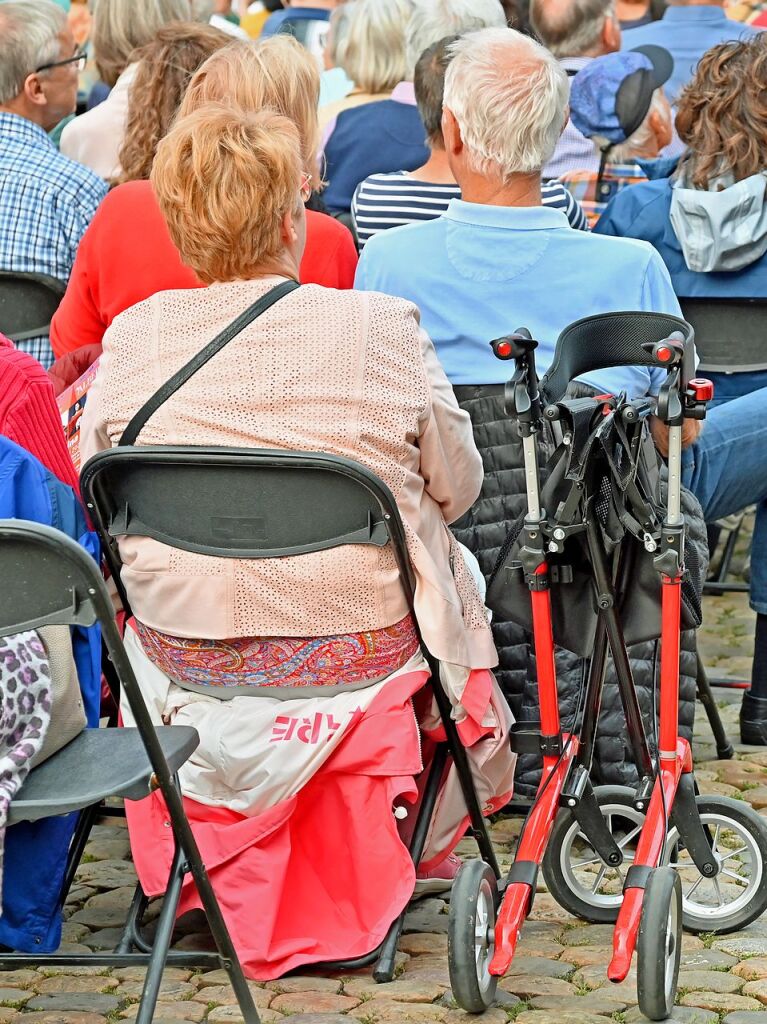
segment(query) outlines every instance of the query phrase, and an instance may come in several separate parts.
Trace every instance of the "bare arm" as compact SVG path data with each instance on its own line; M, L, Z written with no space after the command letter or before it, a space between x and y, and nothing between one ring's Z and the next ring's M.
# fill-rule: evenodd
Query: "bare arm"
M658 418L653 416L650 423L652 435L658 450L664 458L668 458L669 444L669 427ZM696 441L702 431L703 423L697 420L685 419L682 426L682 447L686 448Z

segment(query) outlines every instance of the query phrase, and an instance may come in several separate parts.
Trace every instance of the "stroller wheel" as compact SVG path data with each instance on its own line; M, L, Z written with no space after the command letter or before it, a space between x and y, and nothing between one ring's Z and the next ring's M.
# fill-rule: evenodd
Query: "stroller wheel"
M488 969L495 950L495 928L498 899L497 880L491 868L481 860L470 860L462 865L453 884L448 925L448 954L449 972L453 996L463 1010L474 1013L483 1013L494 1002L498 979L490 974Z
M591 844L570 809L564 808L558 812L546 849L542 865L544 877L549 891L563 908L585 920L598 923L613 923L617 918L622 901L623 884L626 871L633 861L635 848L645 816L633 806L635 792L628 787L616 786L595 787L595 796L612 835L623 853L624 863L617 868L604 863Z
M720 867L718 875L709 879L700 874L687 851L681 844L678 831L674 826L669 831L663 861L677 870L682 882L684 928L694 932L712 932L721 934L741 929L759 917L767 908L767 823L747 803L720 796L697 796L696 801L699 814Z
M673 1009L676 995L681 953L682 927L682 888L679 874L669 867L661 867L652 871L644 894L637 946L637 990L639 1009L649 1020L661 1021L669 1017Z

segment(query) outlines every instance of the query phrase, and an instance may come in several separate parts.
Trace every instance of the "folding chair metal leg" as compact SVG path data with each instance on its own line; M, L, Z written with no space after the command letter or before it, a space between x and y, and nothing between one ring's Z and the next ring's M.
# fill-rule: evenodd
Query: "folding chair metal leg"
M67 856L67 862L60 895L60 904L63 908L75 878L76 871L84 852L90 833L97 818L101 804L86 808L80 812L78 820Z
M721 719L702 660L698 653L697 658L696 680L698 697L706 712L709 723L713 733L719 759L731 759L734 755L734 748L730 742Z
M145 977L141 1000L136 1019L136 1024L152 1024L155 1009L160 989L164 969L171 943L185 870L185 856L177 843L163 906L158 922L149 965Z
M148 904L148 900L139 882L136 886L127 917L121 940L115 951L117 953L131 953L134 948L142 952L151 953L151 948L145 942L140 933L140 923Z
M416 869L422 856L435 807L441 781L447 761L448 748L446 744L440 744L436 749L422 797L410 845L410 853ZM394 975L397 948L407 908L405 908L392 924L380 948L378 959L373 972L374 980L378 983L390 982Z
M177 849L184 850L189 871L192 875L223 966L228 974L246 1024L260 1024L260 1019L235 949L189 822L184 811L181 793L172 777L147 709L142 701L130 701L134 718L142 736L153 771L153 782L164 798ZM103 636L120 678L132 681L134 687L138 687L131 665L121 641L114 619L103 625ZM146 1024L140 1019L136 1024Z

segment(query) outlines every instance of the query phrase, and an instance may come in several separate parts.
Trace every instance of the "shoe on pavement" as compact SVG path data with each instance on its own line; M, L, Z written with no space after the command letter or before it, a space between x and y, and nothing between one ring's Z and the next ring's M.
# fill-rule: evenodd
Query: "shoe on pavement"
M454 880L462 864L461 859L452 853L426 873L418 869L414 892L414 898L419 898L429 895L434 895L451 891Z
M767 698L754 697L750 690L744 691L740 713L740 725L741 741L745 744L767 746Z

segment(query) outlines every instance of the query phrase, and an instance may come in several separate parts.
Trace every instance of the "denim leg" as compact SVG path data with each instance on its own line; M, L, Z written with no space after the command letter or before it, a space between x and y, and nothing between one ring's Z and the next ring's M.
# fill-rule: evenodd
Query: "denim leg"
M710 410L720 405L760 389L767 387L767 371L756 371L747 373L706 373L705 377L711 380L714 385L714 400L707 406Z
M751 607L759 613L767 614L767 387L727 402L709 411L701 437L683 453L683 480L700 501L707 523L742 510L749 505L756 504L757 510L751 557Z

